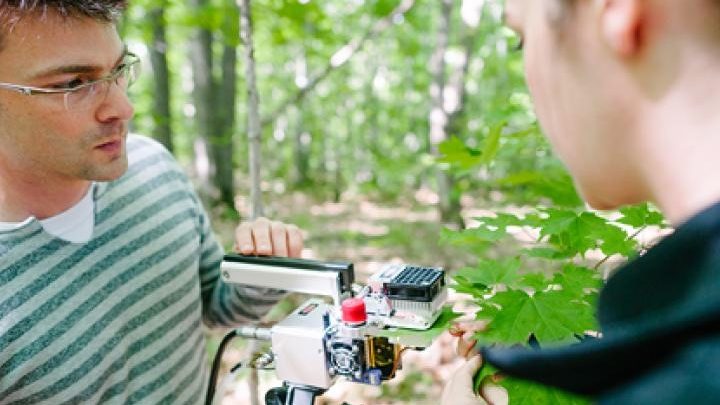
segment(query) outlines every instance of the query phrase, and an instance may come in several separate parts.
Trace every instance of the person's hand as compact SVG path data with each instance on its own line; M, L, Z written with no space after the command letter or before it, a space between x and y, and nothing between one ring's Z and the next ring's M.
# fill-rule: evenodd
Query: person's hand
M476 395L474 391L474 377L482 365L482 361L480 355L475 355L468 360L458 368L445 386L442 393L440 405L507 405L509 402L507 391L502 387L496 384L489 378L483 381L480 391L480 395Z
M274 221L262 217L252 221L242 223L236 228L235 235L235 250L239 253L246 255L281 256L300 257L303 249L303 234L297 226L280 222Z
M485 322L479 321L470 322L457 323L452 326L449 331L451 335L458 338L456 349L457 355L466 359L469 359L474 356L479 354L476 348L477 342L474 337L475 333L484 330L486 326Z

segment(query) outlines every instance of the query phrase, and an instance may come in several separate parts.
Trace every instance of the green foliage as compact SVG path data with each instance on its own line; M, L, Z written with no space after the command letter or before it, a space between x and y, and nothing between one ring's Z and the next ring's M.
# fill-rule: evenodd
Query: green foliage
M640 247L634 237L638 231L648 226L664 226L663 216L646 204L621 209L619 215L603 215L564 203L571 202L563 196L576 195L575 191L559 189L560 203L549 207L538 204L528 212L520 214L498 212L494 215L475 218L477 226L461 231L446 230L442 235L443 242L472 249L479 258L477 266L460 269L454 277L456 291L470 295L479 308L476 317L487 322L486 330L476 333L476 339L482 344L525 345L534 340L543 347L576 343L586 332L598 330L595 318L595 306L602 281L597 267L610 257L631 258ZM502 383L508 390L512 403L553 404L567 404L586 403L584 399L524 381L505 379ZM539 193L544 201L554 201L553 188L543 188L540 173L527 182L541 188L540 192L533 190L529 194ZM511 253L496 259L490 257L490 248L499 244L512 245ZM493 367L485 367L476 377L476 384L494 373ZM592 255L605 257L601 260L588 258ZM527 235L535 235L531 240L527 241Z
M376 336L382 336L390 338L394 338L411 337L417 341L424 341L430 343L451 326L453 321L462 315L462 314L454 312L450 306L444 306L440 315L431 328L421 331L409 329L404 329L400 328L383 330L378 332Z
M525 381L514 379L507 379L501 383L508 391L512 396L511 404L516 405L559 404L574 405L582 405L592 403L588 400L556 389L550 389L544 386Z

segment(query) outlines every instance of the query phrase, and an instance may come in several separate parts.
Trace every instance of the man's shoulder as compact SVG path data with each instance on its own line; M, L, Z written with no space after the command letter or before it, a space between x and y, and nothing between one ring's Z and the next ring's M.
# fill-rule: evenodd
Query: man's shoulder
M127 174L131 174L137 170L147 170L153 167L162 171L171 171L182 172L180 166L171 153L159 142L149 137L137 134L129 134L127 141L127 150L129 169Z
M170 152L166 148L163 144L152 138L139 134L132 133L128 134L127 143L128 154L132 156L136 154L140 151L147 153L161 154L171 156Z

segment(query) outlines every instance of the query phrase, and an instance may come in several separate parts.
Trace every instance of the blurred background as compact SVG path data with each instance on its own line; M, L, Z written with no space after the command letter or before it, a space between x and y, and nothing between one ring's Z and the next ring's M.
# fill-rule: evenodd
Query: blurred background
M553 275L570 264L587 268L602 277L614 265L652 243L663 223L649 206L635 212L601 215L586 212L564 168L553 156L536 123L525 84L518 38L502 24L503 1L493 0L133 0L120 28L130 50L142 58L143 74L131 90L136 110L132 131L154 137L166 145L187 169L213 218L214 228L227 250L231 249L236 222L259 215L299 225L306 234L306 257L355 262L357 277L362 281L382 263L394 261L441 266L453 274L487 268L504 271L491 281L465 279L464 293L450 295L456 309L473 317L489 292L540 290L558 281ZM450 336L443 335L427 351L407 353L400 376L379 388L339 383L321 400L321 404L436 404L443 384L458 364ZM247 369L229 386L224 404L255 404L253 385L258 384L260 398L266 389L279 383L271 372L260 372L256 383ZM239 341L226 353L223 371L249 356L250 343ZM537 335L537 323L516 334L499 334L493 341L516 343ZM593 328L589 320L541 339L559 341ZM281 303L269 319L281 319L304 299L293 295ZM225 331L208 331L208 355L212 358ZM594 295L590 284L581 284L578 294L591 309ZM534 274L533 279L505 277L510 274ZM577 316L592 319L592 309ZM493 330L504 331L501 319Z

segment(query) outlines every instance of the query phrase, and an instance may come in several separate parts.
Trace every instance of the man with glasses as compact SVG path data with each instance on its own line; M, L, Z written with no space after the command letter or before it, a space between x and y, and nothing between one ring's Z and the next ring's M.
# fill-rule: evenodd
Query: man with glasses
M223 253L213 236L207 216L189 182L169 153L153 140L126 134L134 111L125 91L136 77L139 59L125 48L116 31L115 20L125 7L123 0L0 0L0 404L157 403L203 403L207 372L202 323L212 326L230 326L260 317L279 299L281 292L228 286L220 281L218 269ZM299 256L303 244L299 229L263 219L238 226L236 248L243 253Z
M482 358L507 374L575 392L605 404L720 404L720 180L720 2L716 0L506 0L506 22L523 39L526 75L539 120L558 154L568 166L586 202L601 210L646 201L655 203L677 230L643 255L624 265L609 279L600 296L597 312L603 337L571 346L538 350L508 349L482 349ZM462 368L446 388L443 405L466 405L486 403L472 392L471 377L481 363L477 355ZM512 398L509 403L535 403L536 398ZM458 347L461 354L471 353L466 339Z

